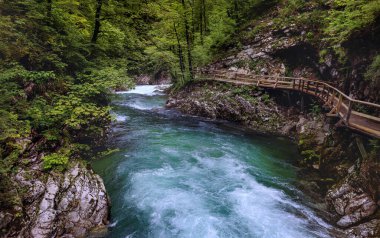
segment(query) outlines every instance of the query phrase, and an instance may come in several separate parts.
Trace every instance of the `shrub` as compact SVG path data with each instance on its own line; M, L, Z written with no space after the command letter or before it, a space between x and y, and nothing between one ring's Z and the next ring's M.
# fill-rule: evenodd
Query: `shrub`
M47 170L55 169L62 172L63 171L68 168L67 167L69 162L69 158L67 156L57 153L52 153L54 154L47 155L43 157L43 167L46 171Z
M368 68L366 73L365 74L365 79L372 82L370 83L372 84L376 87L380 88L380 55L377 55L373 60L373 61L369 67Z
M341 0L337 1L333 1L333 9L329 13L329 15L326 19L326 27L324 30L327 40L331 43L336 54L340 57L341 61L344 61L345 57L345 53L342 48L341 44L346 41L351 37L353 33L357 32L366 27L374 23L376 19L380 12L380 3L376 0Z
M320 116L318 115L321 115L322 111L322 110L319 104L318 103L314 103L311 105L310 112L314 117Z
M269 104L270 102L270 95L265 93L266 94L264 94L261 96L262 100L265 104Z
M304 158L304 161L307 163L314 163L318 161L320 161L321 156L317 154L314 150L304 150L306 151L302 151L301 154Z

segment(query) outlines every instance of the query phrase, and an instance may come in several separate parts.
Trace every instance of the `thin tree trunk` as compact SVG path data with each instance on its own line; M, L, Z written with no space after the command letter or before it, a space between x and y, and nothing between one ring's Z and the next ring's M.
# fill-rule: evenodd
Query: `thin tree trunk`
M205 1L207 0L202 0L202 7L203 5L202 10L203 17L204 25L203 23L204 27L204 32L207 32L207 25L206 10L206 5Z
M239 12L238 14L239 9L238 4L238 0L234 0L234 8L235 14L234 14L237 20L238 22L239 20Z
M182 79L184 80L185 72L185 67L183 57L183 53L182 48L179 37L176 27L175 23L172 25L174 25L174 29L177 40L178 52L178 56L179 60Z
M201 1L199 13L199 24L200 30L201 42L203 46L203 6L202 2L204 1Z
M101 12L103 1L104 0L97 0L97 4L95 16L94 28L93 35L91 41L92 43L96 43L100 30L101 24L100 20Z
M195 32L195 16L194 9L195 7L194 0L190 1L188 2L190 2L192 19L192 32ZM195 41L195 37L193 33L192 35L192 39L193 43Z
M47 13L47 17L50 19L52 15L52 0L47 0L47 9L46 7Z
M190 36L188 22L186 15L186 5L184 0L181 0L184 10L184 18L185 30L185 34L187 45L188 60L188 64L190 76L191 79L193 79L193 68L192 63L191 46Z

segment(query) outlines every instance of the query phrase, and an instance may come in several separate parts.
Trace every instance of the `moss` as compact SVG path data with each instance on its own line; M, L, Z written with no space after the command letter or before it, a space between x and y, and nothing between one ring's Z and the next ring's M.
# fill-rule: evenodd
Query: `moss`
M320 163L321 157L316 151L312 150L303 150L305 151L301 151L301 154L304 158L304 162L310 164L314 164L316 162Z
M262 95L261 98L264 103L264 104L268 105L271 101L270 95L266 93Z

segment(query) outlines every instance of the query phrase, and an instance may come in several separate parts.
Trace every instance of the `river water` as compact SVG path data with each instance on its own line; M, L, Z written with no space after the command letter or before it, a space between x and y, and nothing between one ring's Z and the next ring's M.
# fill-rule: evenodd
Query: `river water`
M211 237L271 237L286 238L329 237L330 226L317 216L304 202L305 196L294 187L297 169L291 163L299 157L295 145L284 139L255 135L238 128L229 123L208 121L200 118L187 116L163 108L167 97L158 92L156 86L138 86L135 90L118 94L114 102L117 121L113 127L114 134L113 142L121 150L92 163L94 168L103 178L112 201L111 223L109 237L115 238L123 237L187 237L192 238Z

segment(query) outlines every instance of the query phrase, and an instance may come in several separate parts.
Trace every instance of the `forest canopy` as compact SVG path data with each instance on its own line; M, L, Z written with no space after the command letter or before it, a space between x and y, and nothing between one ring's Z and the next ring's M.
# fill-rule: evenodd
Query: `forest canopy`
M274 16L278 20L273 22L279 26L288 21L303 21L311 27L318 27L317 32L337 54L344 58L343 43L361 29L374 23L379 16L380 5L378 0L339 0L328 3L324 1L281 0L104 0L1 0L0 5L0 92L0 157L0 198L6 198L7 175L20 163L19 158L24 154L26 141L41 142L42 146L36 149L52 154L46 157L45 169L53 169L55 164L61 169L72 158L89 156L91 150L89 145L96 145L98 140L106 134L107 126L112 120L108 103L113 89L124 89L133 86L132 76L143 74L156 75L162 72L168 72L179 87L194 77L193 73L196 69L212 62L228 50L241 47L244 38L240 37L240 31L255 24L249 35L252 39L262 26L255 20L267 12L282 6ZM368 71L367 78L378 75L378 56ZM296 19L291 17L296 11L301 15ZM312 12L304 10L311 6L315 8ZM0 199L1 205L8 199Z

